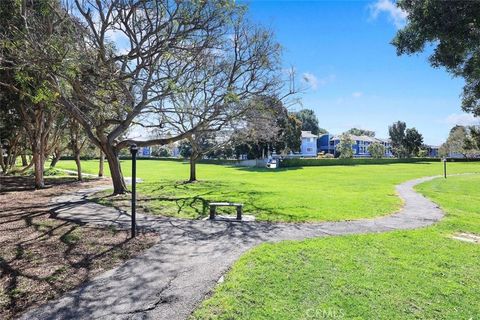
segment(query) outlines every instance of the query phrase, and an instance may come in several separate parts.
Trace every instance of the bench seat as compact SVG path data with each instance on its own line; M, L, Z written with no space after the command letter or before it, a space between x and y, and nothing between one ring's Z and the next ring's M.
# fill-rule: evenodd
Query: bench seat
M239 203L219 202L211 202L210 204L209 202L210 210L210 219L213 220L215 219L216 209L216 207L225 206L232 206L236 207L236 211L237 215L236 219L239 220L243 219L242 218L242 212L243 204Z
M237 203L220 202L212 202L208 204L211 206L243 206L243 204Z

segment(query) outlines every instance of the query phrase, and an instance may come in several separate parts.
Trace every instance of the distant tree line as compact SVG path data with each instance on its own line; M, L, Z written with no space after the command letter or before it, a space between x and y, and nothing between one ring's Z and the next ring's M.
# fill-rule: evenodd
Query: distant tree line
M440 147L439 151L440 155L445 157L454 156L459 156L467 158L480 157L480 126L463 126L457 125L451 129L449 135L447 139Z

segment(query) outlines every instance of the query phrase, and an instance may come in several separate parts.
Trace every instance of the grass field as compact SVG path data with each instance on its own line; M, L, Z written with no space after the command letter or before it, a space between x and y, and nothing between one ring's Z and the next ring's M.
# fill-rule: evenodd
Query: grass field
M239 168L210 164L198 164L198 182L187 184L189 166L185 163L173 161L138 160L137 175L145 181L138 185L139 204L155 214L192 218L199 218L207 215L209 201L223 201L240 202L245 204L245 213L255 215L258 220L281 221L324 221L367 218L392 213L401 206L401 200L395 195L395 185L404 181L422 176L441 175L443 170L441 162L429 163L374 165L290 168L273 171L261 168ZM449 173L480 172L480 162L474 163L448 163ZM109 193L105 193L96 200L105 204L128 205L127 197L103 197ZM98 161L86 161L81 164L85 173L98 173ZM60 161L56 167L75 170L74 161ZM131 169L129 160L121 162L125 176L130 176Z
M478 319L480 314L480 245L452 239L452 235L458 232L480 233L480 175L470 175L435 180L418 186L417 190L436 202L447 212L447 216L439 223L431 227L412 231L399 231L390 233L322 238L298 242L284 242L277 244L264 244L248 252L233 267L222 284L217 287L213 296L202 304L192 317L198 319Z

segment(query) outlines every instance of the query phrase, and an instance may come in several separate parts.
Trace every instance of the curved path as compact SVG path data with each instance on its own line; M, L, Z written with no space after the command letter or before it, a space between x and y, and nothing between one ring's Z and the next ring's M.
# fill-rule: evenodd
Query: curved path
M201 220L186 220L138 215L138 224L140 228L154 229L159 233L160 241L141 255L112 270L105 273L59 299L24 314L22 319L160 319L177 320L186 319L195 308L214 287L220 278L243 252L265 241L297 240L314 237L367 233L384 232L395 230L420 228L434 223L443 217L443 212L432 202L413 190L413 186L437 177L426 177L402 183L396 187L397 193L404 201L404 207L397 213L373 219L305 224L254 222L245 223ZM87 196L98 189L88 189L54 198L56 204L53 211L57 218L98 225L113 225L120 228L129 227L130 218L127 214L110 207L105 207L85 200Z

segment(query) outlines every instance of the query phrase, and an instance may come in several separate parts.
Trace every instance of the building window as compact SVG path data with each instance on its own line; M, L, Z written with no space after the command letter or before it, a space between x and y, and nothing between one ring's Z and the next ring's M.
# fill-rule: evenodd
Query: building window
M313 150L313 148L307 148L307 152L312 152Z

